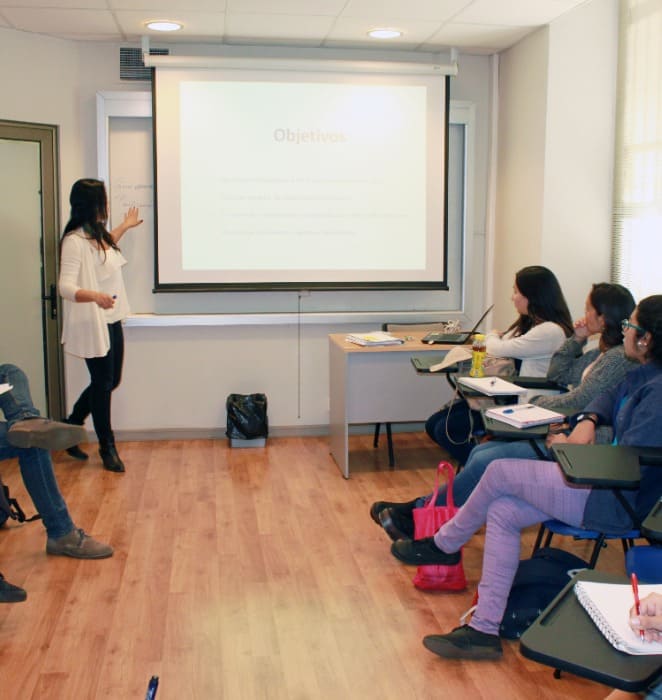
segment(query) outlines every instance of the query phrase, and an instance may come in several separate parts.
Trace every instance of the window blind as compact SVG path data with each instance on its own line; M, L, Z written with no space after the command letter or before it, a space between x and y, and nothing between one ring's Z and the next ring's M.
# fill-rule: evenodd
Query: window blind
M628 287L636 299L662 292L660 277L660 262L662 255L662 40L662 3L649 0L621 0L616 151L612 244L612 279Z

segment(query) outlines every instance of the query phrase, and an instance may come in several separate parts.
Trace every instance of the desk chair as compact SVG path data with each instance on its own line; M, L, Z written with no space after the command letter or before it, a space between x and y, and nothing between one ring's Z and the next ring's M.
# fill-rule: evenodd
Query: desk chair
M442 331L445 327L445 323L441 322L415 322L413 323L383 323L381 329L383 332L423 332ZM392 427L391 423L386 423L385 427L387 439L388 458L390 467L394 467L395 463L392 435ZM375 449L378 447L381 428L381 423L376 423L374 428L373 445Z
M595 542L589 562L589 569L595 568L599 555L607 540L616 539L621 539L624 552L627 555L629 549L634 546L634 540L641 538L640 530L634 529L622 534L613 534L573 527L558 520L553 519L541 523L533 549L532 554L539 549L546 532L544 547L549 547L554 534L571 536L576 540L594 540Z

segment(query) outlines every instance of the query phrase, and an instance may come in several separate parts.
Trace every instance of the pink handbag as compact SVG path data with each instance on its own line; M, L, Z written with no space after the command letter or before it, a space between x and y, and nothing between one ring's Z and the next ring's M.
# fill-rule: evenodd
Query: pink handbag
M455 507L453 497L453 483L455 472L453 467L447 462L441 462L438 466L437 471L434 492L426 505L413 510L415 540L433 536L444 523L451 519L459 509ZM426 565L418 567L413 582L416 587L422 590L438 590L457 591L464 590L467 584L462 561L455 565ZM442 472L446 472L447 484L447 506L435 506L439 487L439 477Z

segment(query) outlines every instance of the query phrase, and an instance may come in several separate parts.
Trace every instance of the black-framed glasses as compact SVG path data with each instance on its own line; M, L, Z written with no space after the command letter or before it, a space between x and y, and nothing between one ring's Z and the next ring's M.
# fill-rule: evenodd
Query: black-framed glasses
M629 321L629 319L623 319L621 322L621 328L624 333L629 327L636 331L642 334L646 332L645 329L640 326L634 324Z

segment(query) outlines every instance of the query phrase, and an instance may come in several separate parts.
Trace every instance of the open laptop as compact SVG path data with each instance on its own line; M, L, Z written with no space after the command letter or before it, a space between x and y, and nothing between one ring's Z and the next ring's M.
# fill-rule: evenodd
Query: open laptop
M449 344L460 345L468 343L471 337L477 330L479 326L492 309L494 305L491 305L478 320L472 329L468 332L464 331L459 333L454 333L432 332L422 338L422 342L428 344Z

